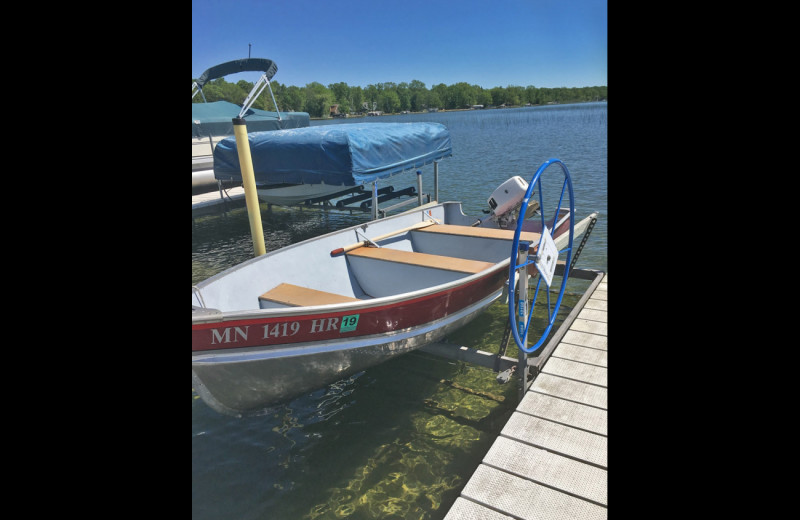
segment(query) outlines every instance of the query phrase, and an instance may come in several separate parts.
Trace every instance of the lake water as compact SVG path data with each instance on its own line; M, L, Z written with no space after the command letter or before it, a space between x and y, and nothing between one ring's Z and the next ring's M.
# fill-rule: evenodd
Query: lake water
M444 517L517 405L518 381L501 386L491 370L414 351L309 394L259 416L234 419L211 410L192 390L192 518L197 520L406 519L436 520ZM578 220L597 210L599 217L575 267L607 271L607 102L581 104L316 121L312 125L363 122L440 122L450 130L454 155L439 162L439 200L462 200L464 213L480 218L492 191L510 177L518 174L529 181L542 162L554 157L563 160L572 175ZM254 256L246 208L192 219L192 280L193 284ZM273 207L269 212L262 203L262 221L267 251L367 220L370 214ZM507 318L507 307L496 302L473 322L449 338L452 342L497 353ZM589 283L570 278L561 312L568 313ZM412 171L389 179L397 189L416 185L416 175ZM432 167L423 168L423 193L433 191ZM512 338L507 355L517 356Z

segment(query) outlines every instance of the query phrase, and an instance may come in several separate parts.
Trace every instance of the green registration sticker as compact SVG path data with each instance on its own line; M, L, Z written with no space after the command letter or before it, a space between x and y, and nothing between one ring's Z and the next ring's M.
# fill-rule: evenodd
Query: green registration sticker
M341 325L340 333L352 331L356 329L360 315L352 315L350 316L343 316Z

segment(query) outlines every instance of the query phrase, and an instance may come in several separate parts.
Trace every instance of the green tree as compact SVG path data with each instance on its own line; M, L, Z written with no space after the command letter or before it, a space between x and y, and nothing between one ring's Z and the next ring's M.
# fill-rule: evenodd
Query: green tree
M329 84L328 89L333 93L335 101L338 103L349 102L349 93L350 89L346 82L340 82L339 83Z
M524 87L518 86L510 85L506 88L507 94L507 99L506 103L512 105L519 105L524 104L525 96L525 91Z
M306 99L305 106L305 111L308 112L310 117L327 118L330 116L330 107L334 102L334 97L332 92L325 86L317 82L313 82L306 85L305 90L305 95Z
M282 95L282 100L280 101L282 109L289 111L293 111L300 112L305 111L305 96L303 90L296 86L289 86L284 91Z
M343 82L333 84L329 84L328 87L333 94L335 103L339 105L339 113L349 113L353 107L350 93L351 89L347 84Z
M462 108L466 108L474 105L477 97L472 86L465 82L460 82L448 87L449 99L447 103L449 109Z
M425 107L426 109L431 108L443 108L443 102L439 96L438 92L434 90L428 92L427 97L427 103Z
M350 87L350 105L352 110L359 113L363 111L362 105L363 101L363 91L360 86Z
M415 112L423 110L425 108L428 91L424 83L418 80L412 80L409 85L410 99L410 110Z
M554 100L554 96L553 96L551 88L544 87L539 89L539 104L547 104Z
M534 105L539 104L538 97L538 89L532 85L528 85L525 90L525 102Z
M507 97L505 89L502 87L497 86L490 89L490 93L492 98L492 105L499 106L507 102L506 101Z
M448 96L447 92L448 88L445 84L441 83L436 85L431 88L431 95L428 100L428 108L448 108L446 107Z
M423 111L429 108L451 109L467 107L476 104L487 106L559 103L568 103L607 100L607 86L538 88L532 85L525 87L511 85L487 89L461 82L449 86L442 83L432 86L430 90L420 80L413 80L409 83L398 83L390 82L371 84L364 88L359 86L349 87L346 82L333 83L326 87L317 82L310 83L303 88L282 85L278 81L270 84L280 111L306 111L313 117L329 117L331 104L339 104L340 112L362 111L378 109L388 113L395 113L401 110ZM241 106L254 84L242 79L235 84L226 82L224 78L219 78L206 84L203 92L208 102L224 100ZM270 95L262 93L252 107L272 111L276 108ZM202 95L193 97L193 103L203 102Z
M367 103L367 111L373 111L373 104L377 105L379 90L377 86L370 83L366 88L363 93L364 95L363 102Z
M400 102L399 111L405 111L410 110L411 102L411 93L408 83L402 82L396 87L396 92Z
M248 92L239 87L238 85L227 82L223 77L209 82L204 86L203 91L205 98L208 102L218 101L222 100L237 104L241 106ZM192 101L203 102L202 96L198 95Z
M398 112L400 105L400 100L398 95L396 91L392 89L388 89L383 91L379 96L378 104L381 110L386 113L394 113Z
M476 104L482 105L485 107L492 105L492 96L490 92L481 88L476 90Z

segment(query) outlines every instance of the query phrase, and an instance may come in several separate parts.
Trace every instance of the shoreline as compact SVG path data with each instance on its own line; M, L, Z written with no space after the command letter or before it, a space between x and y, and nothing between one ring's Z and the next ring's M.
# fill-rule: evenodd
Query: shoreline
M444 112L466 111L502 109L519 108L529 108L545 106L550 106L587 103L594 102L608 102L605 100L597 101L586 101L571 103L549 103L544 105L540 104L519 105L497 106L492 106L481 108L442 109L438 109L436 112L421 111L411 112L413 111L390 113L382 113L378 115L359 114L353 115L347 115L344 117L310 117L310 119L315 121L335 119L346 119L372 117L391 116L417 114Z

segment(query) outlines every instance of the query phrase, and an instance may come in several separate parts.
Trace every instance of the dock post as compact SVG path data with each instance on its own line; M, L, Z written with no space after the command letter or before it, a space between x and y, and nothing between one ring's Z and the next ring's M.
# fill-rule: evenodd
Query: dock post
M422 172L419 170L416 171L417 177L417 181L418 201L418 205L421 206L423 205L422 181Z
M527 333L528 315L529 311L528 306L528 274L527 259L529 247L529 243L520 241L518 249L517 264L522 266L517 270L518 275L516 296L517 300L517 322L516 324L522 345L527 347ZM518 351L518 360L517 373L520 380L520 385L519 398L522 399L526 390L528 370L527 363L527 353L520 348Z
M438 165L438 161L434 161L433 165L434 167L434 202L438 202L439 198L439 188Z
M372 219L377 221L378 215L378 199L377 180L373 182L372 199Z
M249 218L252 237L256 256L262 255L266 253L260 210L255 182L255 178L245 119L236 117L238 118L233 118L233 124L244 188L246 204Z

